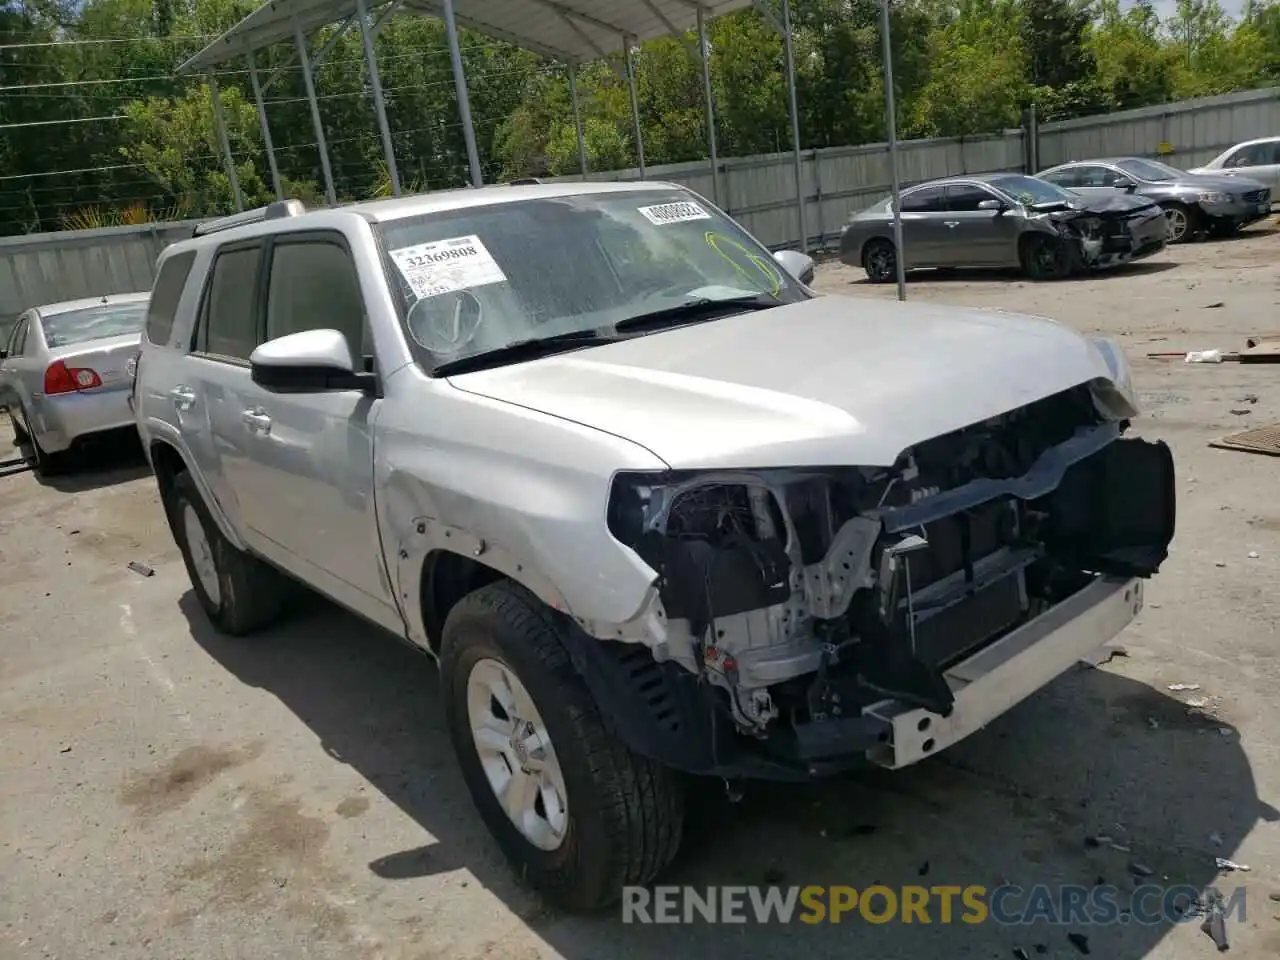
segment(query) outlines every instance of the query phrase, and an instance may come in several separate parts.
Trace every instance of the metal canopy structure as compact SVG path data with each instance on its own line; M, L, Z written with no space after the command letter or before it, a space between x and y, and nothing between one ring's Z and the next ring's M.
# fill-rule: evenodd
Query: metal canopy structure
M218 133L238 209L244 208L223 121L213 68L231 61L247 60L276 196L283 198L262 94L279 76L278 72L260 81L253 54L276 43L292 42L301 68L329 203L336 204L336 193L312 74L340 37L354 26L361 34L371 92L393 193L400 196L401 187L372 39L386 20L396 12L439 17L445 25L473 187L483 183L457 32L460 26L567 64L581 172L587 175L588 164L578 106L576 66L622 53L626 68L618 73L628 82L640 176L645 176L644 148L637 102L634 50L641 41L696 31L701 62L714 201L721 202L706 20L754 5L779 32L784 42L789 112L792 130L798 227L802 250L807 246L789 0L735 0L326 0L270 0L178 67L178 73L209 73ZM322 48L310 51L306 36L329 24L340 24Z

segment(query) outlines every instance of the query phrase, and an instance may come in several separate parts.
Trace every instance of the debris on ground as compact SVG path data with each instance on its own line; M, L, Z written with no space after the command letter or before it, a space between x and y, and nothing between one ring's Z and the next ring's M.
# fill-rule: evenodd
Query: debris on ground
M1248 559L1258 559L1259 555L1258 551L1249 551L1247 555Z
M1105 644L1094 651L1080 662L1093 666L1099 666L1109 663L1114 657L1128 657L1127 647L1117 644Z
M1131 874L1140 877L1146 877L1151 875L1155 872L1149 866L1137 861L1131 861L1128 865L1128 869Z
M1251 414L1252 410L1248 408L1232 408L1228 411L1233 415L1240 416Z
M1224 952L1230 949L1227 937L1222 895L1212 887L1208 892L1208 901L1204 919L1200 927L1201 931L1213 940L1219 952Z
M1224 306L1224 302L1220 301L1206 305L1204 309L1212 309L1221 308Z
M1029 955L1026 950L1021 947L1015 947L1013 950L1013 956L1019 960L1029 960Z
M1082 954L1087 955L1091 953L1088 942L1088 937L1079 933L1069 933L1067 936L1068 941Z
M1271 425L1256 426L1248 430L1226 436L1210 442L1209 447L1275 456L1280 455L1280 424L1270 424Z
M1187 352L1184 359L1186 363L1219 363L1223 362L1224 356L1223 352L1218 349Z
M1209 841L1216 846L1221 846L1223 843L1223 839L1220 833L1214 832L1209 835Z
M1215 561L1215 567L1222 568L1226 567L1225 561L1218 560L1220 561Z
M1173 692L1186 691L1196 691L1201 689L1200 685L1195 683L1174 683L1168 685L1168 689Z
M927 859L918 867L918 875L923 877L929 873L930 867L930 863Z
M1112 849L1118 852L1127 853L1133 852L1130 846L1114 842L1108 844Z
M154 570L149 566L137 561L130 561L127 568L144 577L150 577L154 575Z
M1228 859L1222 858L1215 858L1215 862L1218 869L1229 872L1234 871L1240 871L1247 872L1251 870L1251 866L1237 863Z
M1157 720L1153 717L1148 717L1147 722L1151 729L1159 729L1159 724Z
M1255 394L1249 393L1239 398L1238 402L1242 403L1255 404L1258 402L1258 396Z
M1280 891L1269 893L1269 899L1275 902L1280 902Z
M1184 702L1187 707L1200 709L1208 706L1211 701L1209 697L1193 697Z

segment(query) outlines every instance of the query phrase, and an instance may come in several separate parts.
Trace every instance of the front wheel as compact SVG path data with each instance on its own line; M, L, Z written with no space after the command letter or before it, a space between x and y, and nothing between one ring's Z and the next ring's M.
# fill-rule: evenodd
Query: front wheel
M280 615L290 586L282 575L262 561L238 549L224 536L211 515L191 475L185 471L177 474L164 492L163 501L173 535L181 553L197 598L210 620L219 631L232 636L243 636L264 628Z
M862 262L863 268L872 283L887 283L895 280L897 271L897 254L893 243L887 239L880 238L869 241L863 251Z
M572 628L521 587L499 581L469 594L450 611L443 630L441 668L444 707L453 745L474 804L516 872L548 900L568 910L588 911L605 907L619 899L623 886L648 884L675 856L682 838L684 806L680 779L671 771L630 751L607 731L589 691L571 663L559 632Z
M1023 245L1021 258L1024 271L1030 279L1037 281L1062 280L1071 274L1073 266L1071 253L1065 241L1057 238L1043 235L1032 235Z
M1167 237L1168 243L1172 244L1185 242L1191 239L1194 234L1196 225L1193 210L1179 203L1169 203L1163 207L1168 228Z

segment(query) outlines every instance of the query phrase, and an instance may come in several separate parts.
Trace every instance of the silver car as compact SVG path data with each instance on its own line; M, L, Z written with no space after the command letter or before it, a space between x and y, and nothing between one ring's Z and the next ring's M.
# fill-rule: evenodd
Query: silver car
M1272 199L1280 188L1280 137L1272 136L1239 143L1227 149L1201 167L1189 169L1188 173L1233 177L1243 177L1260 182L1272 190Z
M0 402L8 408L15 439L38 472L50 473L62 465L63 455L82 440L107 431L130 427L134 421L128 402L131 362L137 353L150 295L145 292L55 303L31 308L18 317L0 354Z
M199 604L221 632L248 635L284 614L288 582L304 582L437 659L442 719L476 808L519 875L564 907L598 908L656 877L681 846L686 776L807 780L869 762L896 769L928 758L977 731L1119 633L1141 610L1144 580L1159 570L1174 532L1175 471L1168 446L1122 435L1139 410L1122 349L1049 320L938 305L816 294L806 283L814 262L796 251L774 255L713 204L677 184L567 182L457 190L308 212L271 205L253 222L216 223L162 253L137 372L134 408L164 508Z
M1160 161L1135 156L1068 162L1041 172L1038 177L1082 195L1101 198L1120 194L1146 198L1159 204L1166 213L1169 226L1169 243L1179 243L1209 235L1225 235L1266 217L1271 210L1271 191L1265 184L1242 176L1211 175L1187 172Z

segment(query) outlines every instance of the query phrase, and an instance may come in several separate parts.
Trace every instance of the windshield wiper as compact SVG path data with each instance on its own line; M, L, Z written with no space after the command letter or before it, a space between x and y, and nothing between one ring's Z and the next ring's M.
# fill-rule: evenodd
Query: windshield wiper
M592 330L584 330L559 334L546 337L517 340L497 348L437 364L433 369L434 375L441 376L471 372L511 363L526 361L586 347L597 346L615 342L618 338L611 335L604 335Z
M668 325L715 319L720 315L747 310L760 310L779 306L784 302L768 294L754 294L740 297L720 298L701 297L625 318L614 325L614 329L620 332L628 332L651 328L658 328Z

